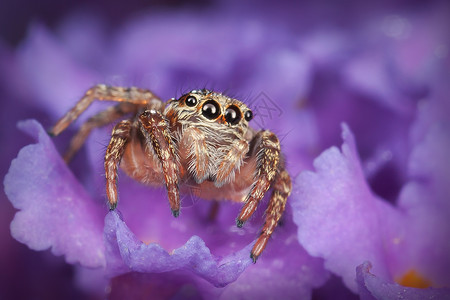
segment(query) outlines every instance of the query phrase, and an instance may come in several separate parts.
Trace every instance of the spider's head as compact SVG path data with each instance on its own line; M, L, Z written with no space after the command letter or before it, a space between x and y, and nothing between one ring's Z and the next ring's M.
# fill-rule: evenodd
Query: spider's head
M230 130L235 130L241 134L245 134L248 127L248 123L253 117L253 113L245 104L238 100L230 98L222 94L203 89L204 90L194 90L182 96L178 99L170 102L166 110L169 118L174 117L182 124L194 123L199 126L204 126L219 130L226 128Z

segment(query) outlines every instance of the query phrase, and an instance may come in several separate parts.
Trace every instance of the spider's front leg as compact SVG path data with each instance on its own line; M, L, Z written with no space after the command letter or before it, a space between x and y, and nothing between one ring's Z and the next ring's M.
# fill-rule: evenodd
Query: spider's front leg
M255 182L237 219L237 226L240 227L248 220L255 211L260 201L269 188L273 185L273 190L265 216L265 223L260 235L252 249L251 253L251 257L254 263L264 249L268 241L279 221L285 209L285 205L288 197L291 191L291 180L289 175L285 169L281 166L280 159L280 144L278 139L275 134L269 131L259 131L252 141L253 149L253 153L257 152L257 168L255 176Z
M255 263L257 259L264 249L269 239L277 225L285 209L285 206L292 189L291 179L287 171L282 169L277 176L274 182L272 195L269 201L269 204L265 212L265 222L260 235L252 249L251 253L251 257L254 263Z
M117 185L118 165L119 165L124 153L126 145L130 137L131 128L132 126L130 120L126 120L118 123L113 129L111 139L106 151L104 166L105 166L106 187L106 191L111 211L115 209L117 205L118 194L117 193Z
M257 133L251 142L253 149L252 153L257 153L257 163L254 183L243 207L236 221L238 227L242 227L245 222L250 218L255 211L261 199L262 199L274 180L277 173L280 161L280 144L275 134L267 130Z
M173 141L169 132L169 126L167 121L159 111L151 110L147 110L139 116L142 132L146 138L148 148L153 150L161 164L165 182L168 193L169 201L173 216L178 218L180 207L180 199L178 183L179 172L178 159L175 150L175 146Z

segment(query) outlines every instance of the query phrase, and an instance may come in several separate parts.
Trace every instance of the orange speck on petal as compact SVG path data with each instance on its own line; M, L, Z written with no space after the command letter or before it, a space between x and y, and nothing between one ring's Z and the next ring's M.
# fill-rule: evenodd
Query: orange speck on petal
M396 279L397 283L403 286L417 288L427 288L431 286L431 281L428 280L422 276L416 271L412 269L407 272L401 277Z
M147 239L143 239L142 242L147 245L152 244L150 243L155 243L159 242L155 239L149 238Z

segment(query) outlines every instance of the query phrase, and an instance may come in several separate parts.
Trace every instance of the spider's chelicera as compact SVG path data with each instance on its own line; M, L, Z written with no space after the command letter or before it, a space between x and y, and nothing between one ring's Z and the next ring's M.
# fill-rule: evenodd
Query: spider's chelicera
M115 101L120 103L89 118L72 139L64 158L68 162L83 144L92 129L106 125L128 115L132 117L121 121L115 125L105 156L106 190L110 208L115 209L117 205L117 177L119 164L127 175L144 184L156 186L166 185L170 205L173 215L177 218L180 208L180 192L192 192L201 198L219 201L225 199L245 203L236 220L237 226L241 227L251 217L260 201L268 190L272 187L272 193L265 216L265 222L260 235L251 251L251 257L255 262L264 249L284 211L286 202L291 190L291 178L285 169L281 154L279 141L275 134L267 130L256 131L247 125L253 116L251 110L242 102L208 90L194 90L176 99L171 99L165 103L148 90L97 85L87 91L85 95L51 130L50 134L57 135L67 128L95 99Z

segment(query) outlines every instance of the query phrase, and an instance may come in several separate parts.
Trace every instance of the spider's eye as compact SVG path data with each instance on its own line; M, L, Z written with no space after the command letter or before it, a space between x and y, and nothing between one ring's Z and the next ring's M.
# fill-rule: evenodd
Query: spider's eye
M194 96L190 96L186 98L185 102L187 106L192 107L196 106L198 102L198 101Z
M207 118L212 120L217 118L220 114L220 108L218 103L212 100L209 100L205 102L202 108L202 114Z
M233 105L226 109L225 114L224 114L226 122L231 124L232 125L238 124L241 118L241 113L238 107L237 107Z
M249 121L253 118L253 114L251 110L249 110L244 113L244 117L246 121Z

